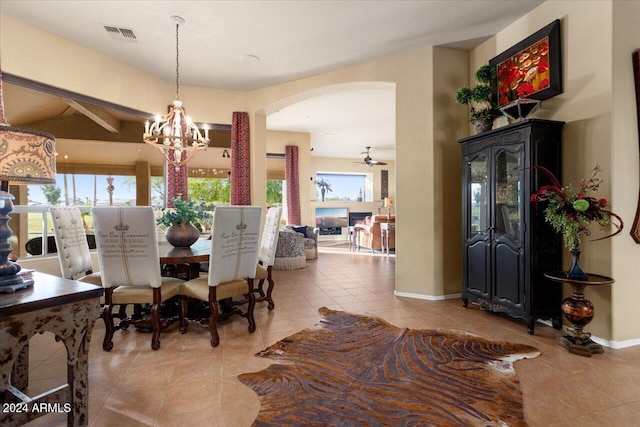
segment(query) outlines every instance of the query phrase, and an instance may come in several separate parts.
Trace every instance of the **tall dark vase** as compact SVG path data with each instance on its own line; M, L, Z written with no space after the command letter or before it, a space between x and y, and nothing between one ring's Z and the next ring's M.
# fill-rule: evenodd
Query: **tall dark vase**
M571 266L566 273L566 277L570 279L583 280L588 280L588 276L582 269L579 263L579 257L581 252L578 248L574 248L570 250L572 257L572 261Z

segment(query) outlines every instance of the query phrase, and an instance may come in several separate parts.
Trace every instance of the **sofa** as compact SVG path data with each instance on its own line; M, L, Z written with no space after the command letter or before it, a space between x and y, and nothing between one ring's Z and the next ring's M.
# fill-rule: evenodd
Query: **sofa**
M362 224L358 224L354 227L354 231L356 234L356 249L365 248L369 249L372 251L382 249L382 238L380 224L383 223L395 223L395 215L374 215L368 223ZM395 249L395 230L389 230L389 246L391 249Z
M306 261L307 260L317 259L318 255L318 240L319 230L320 229L308 226L286 225L281 228L281 231L296 232L302 235L304 244Z

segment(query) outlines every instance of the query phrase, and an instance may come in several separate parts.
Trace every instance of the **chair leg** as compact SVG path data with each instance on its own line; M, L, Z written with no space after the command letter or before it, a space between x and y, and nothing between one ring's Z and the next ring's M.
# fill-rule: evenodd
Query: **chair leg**
M253 279L249 278L248 281L249 288L248 297L248 305L246 314L249 324L248 329L249 333L255 332L256 326L254 317L255 299L255 295L253 291L254 288Z
M187 332L188 323L187 322L187 297L185 296L181 296L180 299L180 316L179 333L183 334Z
M270 265L268 268L268 277L267 279L269 284L267 290L266 300L268 301L268 310L273 310L275 306L274 302L272 298L272 293L274 286L274 282L272 278L272 268Z
M112 310L113 306L110 304L104 304L102 312L102 317L105 324L105 336L103 342L103 351L111 351L113 347L113 343L112 340L114 332L114 324L112 314Z
M159 308L158 304L153 304L151 308L151 320L153 331L151 345L152 350L158 350L161 344L159 338L161 330L160 319Z
M126 312L127 304L121 304L119 307L119 313L118 317L122 320L126 318L127 316Z
M256 289L253 290L258 292L260 296L260 300L262 301L265 296L264 289L263 291L263 286L265 279L260 279L258 283L258 285Z
M219 345L219 337L217 329L217 322L219 315L219 310L215 287L211 286L209 288L209 305L210 309L209 326L211 338L211 346L215 347ZM254 305L255 303L255 296L254 298ZM250 294L253 295L253 293Z

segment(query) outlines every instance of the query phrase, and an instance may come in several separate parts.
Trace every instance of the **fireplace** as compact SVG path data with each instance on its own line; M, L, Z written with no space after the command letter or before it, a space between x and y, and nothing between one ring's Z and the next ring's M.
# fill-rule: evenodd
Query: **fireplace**
M342 234L342 227L348 227L348 208L316 208L316 227L319 227L319 235L338 235Z
M354 226L354 225L359 223L364 224L365 217L369 216L370 217L372 216L372 212L349 212L349 226Z

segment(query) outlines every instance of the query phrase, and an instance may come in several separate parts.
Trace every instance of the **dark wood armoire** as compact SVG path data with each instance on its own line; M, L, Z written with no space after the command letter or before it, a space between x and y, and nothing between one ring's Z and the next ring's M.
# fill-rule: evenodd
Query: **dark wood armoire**
M530 202L530 197L540 186L550 184L550 179L535 166L544 166L557 176L561 177L561 146L563 122L534 119L526 119L501 128L459 140L462 151L463 241L463 304L466 308L470 300L489 310L525 320L529 334L534 334L534 326L537 319L551 319L554 327L561 328L561 310L562 286L543 277L544 272L561 270L562 266L562 245L560 236L544 221L543 206Z

